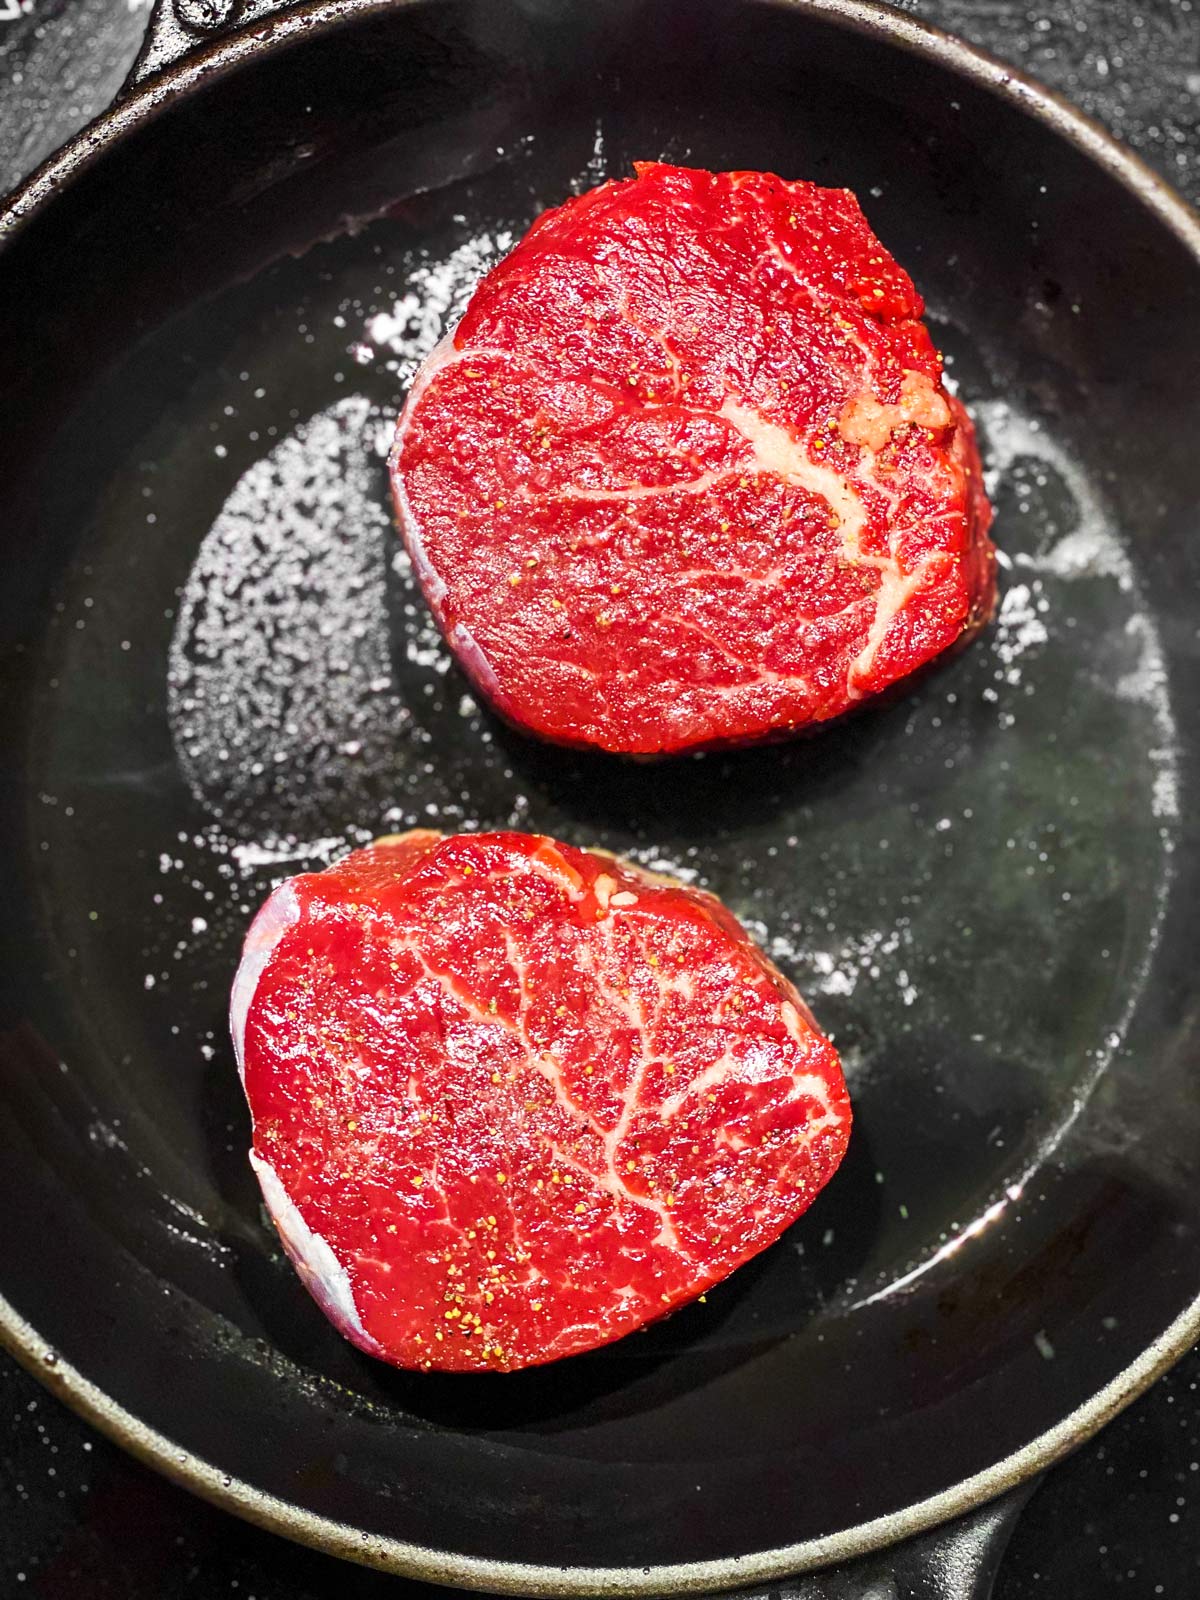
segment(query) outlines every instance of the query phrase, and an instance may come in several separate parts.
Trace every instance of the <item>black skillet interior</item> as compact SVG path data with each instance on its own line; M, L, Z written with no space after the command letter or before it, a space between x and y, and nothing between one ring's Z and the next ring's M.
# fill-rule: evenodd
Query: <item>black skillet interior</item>
M0 252L5 429L0 444L5 773L0 1289L57 1351L138 1418L235 1479L372 1534L503 1561L643 1568L773 1548L845 1529L943 1490L1027 1444L1116 1375L1182 1309L1200 1284L1196 837L1200 267L1137 199L1060 137L948 70L789 7L720 1L580 6L491 3L367 11L208 81L98 158ZM381 452L413 367L483 270L543 207L646 156L847 183L926 293L935 333L980 424L1004 552L1000 617L987 636L897 704L794 746L643 768L541 748L507 731L476 705L432 630L389 529ZM856 1136L838 1180L782 1242L697 1307L596 1355L504 1379L417 1377L387 1370L343 1344L299 1287L260 1211L224 1020L227 987L247 917L272 881L412 823L541 829L696 875L749 923L838 1038L856 1098Z

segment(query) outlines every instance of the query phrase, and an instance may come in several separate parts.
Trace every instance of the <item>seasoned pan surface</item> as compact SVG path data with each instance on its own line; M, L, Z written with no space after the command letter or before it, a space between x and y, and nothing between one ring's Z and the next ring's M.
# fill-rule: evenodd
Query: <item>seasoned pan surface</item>
M360 1557L494 1587L663 1587L742 1581L873 1543L1000 1487L1097 1422L1183 1340L1200 1273L1195 1012L1197 678L1195 393L1200 273L1181 215L978 81L793 7L607 8L581 64L580 20L442 6L362 9L192 89L98 156L0 252L0 311L17 422L0 450L6 745L16 758L4 794L3 1204L8 1335L133 1446L244 1512ZM485 270L542 208L645 157L775 170L855 187L879 233L919 280L953 380L978 421L1004 558L999 616L987 635L902 700L798 745L645 767L531 745L481 710L435 634L390 529L382 456L410 375ZM345 1346L304 1295L260 1210L223 1015L245 920L273 882L384 832L420 825L530 828L614 849L706 885L747 922L836 1035L856 1100L856 1136L839 1178L779 1246L679 1317L590 1357L508 1378L444 1379L393 1372ZM67 298L55 282L83 239L94 280ZM736 20L740 50L714 48Z

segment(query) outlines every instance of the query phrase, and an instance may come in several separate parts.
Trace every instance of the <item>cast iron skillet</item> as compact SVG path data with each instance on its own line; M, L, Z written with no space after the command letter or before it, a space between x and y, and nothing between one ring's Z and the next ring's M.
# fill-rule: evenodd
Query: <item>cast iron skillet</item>
M155 16L145 57L118 105L38 173L0 215L1 500L4 784L0 1321L9 1347L86 1415L163 1471L245 1516L334 1552L399 1572L508 1592L659 1593L750 1583L860 1555L982 1504L1052 1461L1138 1392L1200 1331L1197 907L1200 228L1149 173L1044 91L908 19L861 4L728 0L330 0L273 16L180 0ZM980 421L1005 555L1001 617L986 637L899 703L797 746L644 768L527 744L476 708L416 600L387 525L380 449L414 363L489 259L545 205L646 155L849 183L924 290L953 374ZM441 1378L394 1373L343 1344L302 1291L261 1214L223 1019L245 917L275 877L427 817L444 825L528 826L692 871L749 921L836 1033L856 1090L857 1132L839 1178L785 1240L694 1309L596 1355L515 1377ZM935 1566L947 1592L988 1568L961 1530Z

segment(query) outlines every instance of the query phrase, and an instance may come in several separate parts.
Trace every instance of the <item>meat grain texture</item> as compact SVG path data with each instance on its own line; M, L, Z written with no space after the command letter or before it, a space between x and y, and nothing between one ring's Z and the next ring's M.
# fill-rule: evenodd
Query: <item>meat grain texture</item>
M518 247L481 282L461 322L419 370L400 421L390 464L398 520L425 595L456 655L480 692L514 725L553 741L645 756L777 738L841 716L971 635L990 615L995 590L990 520L970 419L946 389L915 286L872 233L852 193L748 171L725 174L640 163L634 180L609 183L540 216Z
M453 836L421 831L378 842L321 873L292 878L274 891L251 926L233 993L230 1024L254 1127L251 1160L284 1244L305 1284L338 1328L360 1348L404 1368L508 1371L588 1350L624 1335L690 1301L775 1240L807 1207L838 1165L849 1137L850 1111L838 1058L801 999L715 898L597 853L514 832Z

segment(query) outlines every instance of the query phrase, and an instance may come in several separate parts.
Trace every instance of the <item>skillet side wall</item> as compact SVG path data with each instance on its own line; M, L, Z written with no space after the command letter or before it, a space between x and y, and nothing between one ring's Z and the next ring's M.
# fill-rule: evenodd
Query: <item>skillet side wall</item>
M1018 396L1103 484L1161 632L1182 740L1181 831L1163 940L1126 1043L1019 1219L977 1239L940 1292L887 1299L853 1324L831 1317L828 1345L765 1344L744 1380L709 1354L680 1355L670 1381L634 1352L615 1369L571 1366L500 1396L494 1384L435 1393L371 1368L313 1324L290 1334L249 1181L215 1195L195 1117L195 1067L181 1060L166 1083L161 1054L123 1061L107 1050L102 1000L45 983L57 908L45 905L22 773L5 773L0 825L15 866L3 908L1 1201L11 1238L0 1288L63 1356L169 1437L249 1483L375 1532L491 1558L617 1566L705 1559L806 1540L928 1497L1023 1446L1117 1374L1188 1302L1200 1280L1195 950L1200 679L1195 608L1200 582L1195 376L1200 369L1200 264L1126 190L1036 123L933 65L774 6L602 7L580 60L577 11L539 28L527 8L421 6L343 24L204 84L105 151L0 248L0 342L6 430L0 441L2 720L5 748L37 761L36 665L55 588L85 542L106 477L121 470L117 443L186 391L186 375L149 368L109 433L80 434L98 377L184 307L403 199L485 169L515 137L572 138L601 105L628 144L713 165L772 166L858 189L877 228L952 326L978 330L995 387ZM138 1170L152 1170L167 1192L211 1217L238 1270L174 1245L147 1201ZM662 1394L607 1448L596 1433L614 1391ZM741 1418L775 1409L777 1426L718 1462L701 1441L742 1436ZM157 685L146 686L147 748L173 763ZM96 1125L120 1129L126 1154L98 1159ZM136 960L140 929L114 930ZM140 847L116 825L105 848ZM194 552L170 552L182 581ZM100 737L77 761L103 763Z

